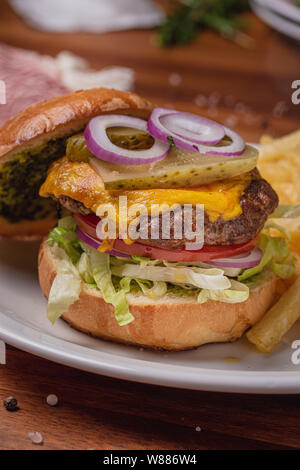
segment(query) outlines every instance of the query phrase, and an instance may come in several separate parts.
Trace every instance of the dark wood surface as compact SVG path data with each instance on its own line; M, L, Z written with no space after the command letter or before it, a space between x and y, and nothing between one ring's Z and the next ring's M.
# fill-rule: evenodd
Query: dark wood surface
M12 394L19 400L20 410L11 414L0 405L0 449L232 449L264 449L299 448L300 399L296 396L256 396L187 391L120 381L90 374L52 363L9 347L7 354L7 366L0 366L0 400ZM9 44L54 55L63 49L68 49L88 59L92 66L123 65L131 67L136 71L136 91L161 104L204 114L220 121L229 120L248 140L257 141L265 130L279 136L300 127L300 108L291 104L291 82L299 77L300 50L297 45L272 31L253 16L247 15L250 36L254 39L250 48L243 48L208 32L190 46L164 50L158 49L154 43L154 31L132 31L100 35L80 34L67 35L42 33L29 28L12 12L5 1L0 1L0 39ZM42 447L32 445L26 433L40 431L45 439ZM56 393L60 401L58 407L52 408L45 403L46 395ZM169 80L173 73L182 80L177 86L171 86ZM203 431L196 432L198 425ZM219 96L218 105L213 104ZM204 100L210 97L209 105Z
M207 392L187 391L127 382L94 375L52 363L10 348L7 355L7 366L0 366L0 398L13 395L18 399L20 408L17 412L9 412L0 406L0 449L121 449L283 449L299 447L299 430L300 410L298 397L258 396L223 394ZM41 448L30 443L27 433L33 431L43 433L44 444ZM55 393L60 401L57 407L49 407L45 401L49 393ZM195 431L198 426L203 431Z

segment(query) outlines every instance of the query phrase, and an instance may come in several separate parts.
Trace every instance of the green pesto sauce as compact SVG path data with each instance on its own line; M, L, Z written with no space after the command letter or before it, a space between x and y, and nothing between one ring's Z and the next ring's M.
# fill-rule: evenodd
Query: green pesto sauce
M53 201L39 197L39 190L47 175L47 171L52 162L61 157L65 154L66 138L60 138L48 142L44 145L37 148L24 151L14 156L13 160L5 163L0 166L0 216L5 217L10 223L16 223L22 220L33 220L45 218L55 212L55 204Z

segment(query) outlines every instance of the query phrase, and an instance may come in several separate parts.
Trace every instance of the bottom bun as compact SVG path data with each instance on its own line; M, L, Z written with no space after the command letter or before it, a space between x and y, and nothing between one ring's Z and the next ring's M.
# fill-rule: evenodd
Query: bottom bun
M53 217L49 217L32 221L26 220L15 223L11 223L4 218L0 216L0 239L5 238L19 240L32 240L44 238L49 232L57 223L57 219Z
M195 348L205 343L226 342L237 340L251 326L258 322L275 300L276 294L277 278L271 275L269 279L253 288L247 301L242 303L235 304L223 303L210 300L203 304L197 303L194 299L172 296L168 296L160 300L153 301L142 295L127 294L131 312L135 318L133 322L120 328L115 319L112 306L104 301L99 291L84 284L80 297L63 315L63 319L76 329L86 333L103 339L151 348L169 350L182 350ZM46 241L41 246L39 256L39 280L44 295L48 297L53 281L57 273L57 262L52 250Z

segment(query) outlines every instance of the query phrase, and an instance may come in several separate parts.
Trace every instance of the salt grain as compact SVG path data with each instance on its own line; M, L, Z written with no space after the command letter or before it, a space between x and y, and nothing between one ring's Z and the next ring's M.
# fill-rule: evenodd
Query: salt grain
M214 92L209 95L208 101L210 105L215 105L215 106L219 103L221 96L219 92Z
M285 101L281 101L277 102L272 112L272 115L277 118L279 118L288 111L289 108L288 107Z
M227 118L226 118L225 122L226 126L231 127L235 127L237 125L238 119L236 116L232 115Z
M43 436L38 432L30 432L29 431L28 436L31 440L33 444L40 445L43 443Z
M246 105L240 102L241 103L237 103L235 107L235 111L242 114L245 113L245 112L247 109Z
M195 104L199 107L205 107L207 104L207 98L203 95L197 95L194 101L195 101Z
M56 406L58 403L58 397L56 395L52 394L50 394L49 396L48 394L46 401L49 406Z
M171 73L169 76L168 80L171 86L176 86L180 85L180 84L182 80L181 76L177 73Z

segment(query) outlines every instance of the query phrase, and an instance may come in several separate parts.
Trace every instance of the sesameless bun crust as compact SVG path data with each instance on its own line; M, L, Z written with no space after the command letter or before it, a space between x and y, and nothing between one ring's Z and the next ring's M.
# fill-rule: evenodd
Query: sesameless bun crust
M276 295L277 279L274 275L269 280L252 290L249 299L245 302L237 304L222 303L210 300L204 304L199 304L193 300L176 297L170 297L155 302L143 296L127 295L131 312L136 319L128 325L120 327L115 320L112 306L104 302L100 292L85 285L77 302L70 306L69 310L63 315L63 319L76 329L93 336L108 340L156 349L173 350L183 350L195 348L205 343L228 342L236 340L251 326L258 322L274 302ZM45 296L48 297L52 284L57 273L56 260L47 242L43 241L39 254L39 279L41 288Z

